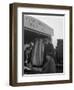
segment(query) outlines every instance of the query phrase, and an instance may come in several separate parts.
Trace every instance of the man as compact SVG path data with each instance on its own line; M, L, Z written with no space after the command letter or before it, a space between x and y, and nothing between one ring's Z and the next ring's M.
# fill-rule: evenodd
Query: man
M51 42L52 41L48 39L50 38L46 38L44 41L44 62L42 70L42 73L56 73L56 67L54 59L54 50L53 46Z

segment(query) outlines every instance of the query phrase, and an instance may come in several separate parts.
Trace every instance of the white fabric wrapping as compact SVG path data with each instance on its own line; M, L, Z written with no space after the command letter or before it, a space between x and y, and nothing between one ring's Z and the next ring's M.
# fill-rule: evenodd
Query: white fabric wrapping
M31 57L32 61L32 65L39 66L41 66L43 64L43 60L44 48L43 40L41 39L36 39L34 47L32 53L32 59Z

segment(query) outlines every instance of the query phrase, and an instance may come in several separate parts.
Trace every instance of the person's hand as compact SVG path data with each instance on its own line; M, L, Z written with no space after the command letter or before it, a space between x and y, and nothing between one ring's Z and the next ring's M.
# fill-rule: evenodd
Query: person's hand
M29 44L25 44L24 46L24 50L27 50L25 49L31 46Z
M48 55L46 55L46 59L49 60L51 57Z

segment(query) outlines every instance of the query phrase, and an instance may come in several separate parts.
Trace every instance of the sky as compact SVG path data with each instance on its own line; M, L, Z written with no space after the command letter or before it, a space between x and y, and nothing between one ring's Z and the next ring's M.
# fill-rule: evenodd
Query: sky
M27 16L31 16L43 22L52 28L53 28L54 32L54 36L52 36L52 42L55 48L57 44L57 39L64 39L64 16L56 16L46 15L48 16L42 15L29 15Z

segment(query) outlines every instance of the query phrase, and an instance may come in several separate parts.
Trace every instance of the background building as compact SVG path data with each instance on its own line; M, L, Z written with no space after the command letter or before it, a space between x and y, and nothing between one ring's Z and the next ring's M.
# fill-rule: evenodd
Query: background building
M57 42L57 46L55 50L56 54L55 55L56 64L57 72L63 72L63 40L62 39L58 39Z

